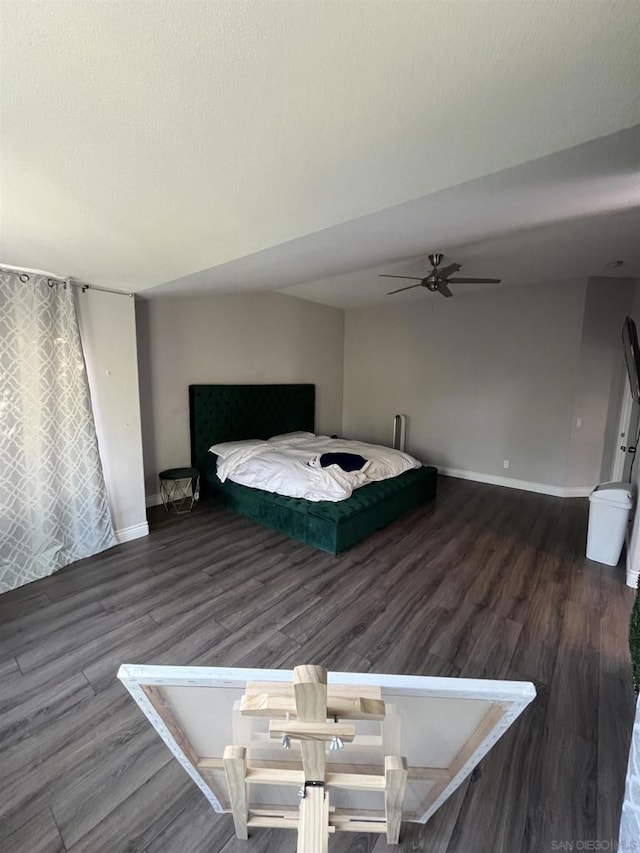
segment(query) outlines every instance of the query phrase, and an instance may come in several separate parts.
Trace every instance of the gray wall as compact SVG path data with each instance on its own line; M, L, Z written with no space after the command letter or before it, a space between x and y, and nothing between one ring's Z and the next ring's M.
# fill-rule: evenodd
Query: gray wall
M582 417L582 427L578 428L574 419L571 432L566 479L566 486L594 485L609 478L621 402L624 361L621 334L624 317L632 311L635 281L630 279L590 278L588 282L580 350L580 366L575 393L575 417Z
M154 496L158 490L157 473L165 468L189 464L188 385L195 383L249 383L308 382L316 384L316 427L320 432L340 432L342 423L344 311L276 293L260 292L220 296L168 297L138 301L137 316L146 493Z
M631 292L629 282L595 279L462 294L448 300L425 293L422 300L350 310L346 315L344 426L346 435L390 442L392 417L397 411L409 415L408 450L437 465L491 477L501 477L558 488L573 487L587 489L598 483L603 462L605 430L613 404L610 391L619 349L619 330ZM576 417L582 417L582 427L576 428ZM503 468L505 458L511 463L508 471Z
M400 412L409 415L408 449L424 460L465 474L520 481L561 493L566 489L588 490L607 475L620 405L620 325L631 304L633 285L629 280L592 279L463 293L448 300L425 293L423 298L343 311L275 293L262 292L223 296L167 297L138 302L137 319L146 494L156 495L158 470L189 463L188 384L202 382L313 382L317 386L317 429L390 444L393 414Z

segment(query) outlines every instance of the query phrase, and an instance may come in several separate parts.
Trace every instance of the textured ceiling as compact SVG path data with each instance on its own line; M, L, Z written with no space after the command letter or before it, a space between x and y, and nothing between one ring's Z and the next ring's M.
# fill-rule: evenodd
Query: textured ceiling
M612 134L640 122L640 4L636 1L469 2L310 0L295 3L252 1L47 2L4 2L0 93L2 101L0 258L4 262L71 274L100 285L139 290L186 277L318 232L326 232L325 258L332 258L332 227ZM465 233L478 239L484 214L497 219L490 194ZM381 244L374 262L363 250L361 265L398 260L397 248ZM309 280L302 256L293 275L286 263L287 284ZM313 272L316 279L336 274L330 264Z

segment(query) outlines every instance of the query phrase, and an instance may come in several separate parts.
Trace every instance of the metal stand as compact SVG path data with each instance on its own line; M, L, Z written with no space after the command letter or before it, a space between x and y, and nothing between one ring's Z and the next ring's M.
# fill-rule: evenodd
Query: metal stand
M199 471L194 468L176 468L163 471L159 473L160 487L160 494L165 510L172 510L179 514L189 512L197 505L199 498L199 486L200 478Z

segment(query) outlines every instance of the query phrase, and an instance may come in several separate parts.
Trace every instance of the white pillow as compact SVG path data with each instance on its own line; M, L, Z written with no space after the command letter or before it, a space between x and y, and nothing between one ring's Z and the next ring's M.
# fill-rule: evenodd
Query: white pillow
M273 444L288 443L297 443L316 438L315 434L311 432L301 431L294 431L289 433L281 434L272 437L268 439L268 442Z
M219 456L220 458L225 459L234 452L240 450L246 450L254 446L260 445L264 443L262 440L256 439L247 439L249 440L230 441L217 444L210 447L209 451Z

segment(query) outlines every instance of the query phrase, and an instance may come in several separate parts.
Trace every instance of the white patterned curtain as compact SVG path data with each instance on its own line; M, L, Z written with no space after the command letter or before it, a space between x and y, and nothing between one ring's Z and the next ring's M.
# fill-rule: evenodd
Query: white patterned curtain
M47 575L72 562L116 545L105 489L78 327L73 287L40 275L0 274L0 593Z

